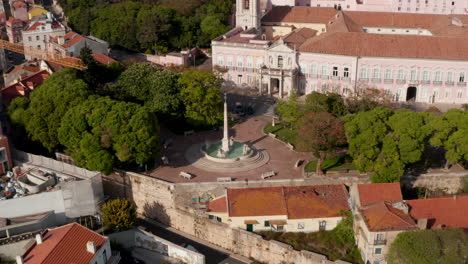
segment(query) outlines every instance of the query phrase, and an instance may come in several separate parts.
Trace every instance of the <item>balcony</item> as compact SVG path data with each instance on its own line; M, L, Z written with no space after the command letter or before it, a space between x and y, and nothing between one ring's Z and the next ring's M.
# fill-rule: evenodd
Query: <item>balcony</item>
M404 79L398 79L397 78L396 83L401 84L405 84L406 82L406 80Z
M236 67L236 70L240 72L240 71L244 71L244 68L242 67L238 67L240 66Z
M455 85L454 84L454 82L452 81L446 81L445 84L451 86Z
M370 80L367 78L359 78L359 81L363 82L367 82Z
M376 240L378 239L374 240L374 245L386 245L387 244L387 240L382 240L380 239Z
M321 75L320 78L326 80L330 79L329 78L329 76L327 75Z
M421 84L430 84L431 83L430 80L423 80L422 79Z
M442 85L443 82L441 81L433 81L433 85Z
M373 78L370 80L374 83L380 83L381 81L381 79L379 78Z
M393 79L384 79L384 83L389 84L393 83Z
M340 80L340 77L338 76L332 76L332 79L335 80Z
M309 77L312 78L318 78L318 75L316 74L309 74Z
M254 69L250 67L250 68L245 69L248 71L246 72L254 72Z
M465 86L468 84L465 82L458 82L457 85L460 86Z

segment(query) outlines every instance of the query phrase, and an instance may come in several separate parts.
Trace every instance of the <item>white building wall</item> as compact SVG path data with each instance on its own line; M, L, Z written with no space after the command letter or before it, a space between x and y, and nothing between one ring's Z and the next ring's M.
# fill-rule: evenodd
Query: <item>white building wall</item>
M91 264L106 264L109 259L112 255L112 253L110 245L110 241L108 238L103 245L99 248L96 254L93 259L88 263Z

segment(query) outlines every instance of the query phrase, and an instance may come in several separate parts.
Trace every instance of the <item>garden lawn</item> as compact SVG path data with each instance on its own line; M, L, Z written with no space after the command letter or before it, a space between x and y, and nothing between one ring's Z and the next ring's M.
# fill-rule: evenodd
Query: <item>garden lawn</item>
M280 124L275 125L274 127L270 124L263 129L266 134L271 133L275 134L278 139L287 143L289 143L294 146L296 146L296 140L297 132Z
M340 155L342 156L338 156L327 159L321 164L321 169L324 171L337 171L341 169L356 170L356 167L353 165L350 157L345 155ZM316 170L317 161L316 160L308 163L305 167L305 171L308 172L315 172Z

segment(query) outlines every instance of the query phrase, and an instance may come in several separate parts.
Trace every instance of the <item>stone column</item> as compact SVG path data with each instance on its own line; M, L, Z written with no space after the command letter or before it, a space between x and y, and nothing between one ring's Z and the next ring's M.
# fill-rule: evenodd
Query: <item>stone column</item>
M224 97L224 122L223 133L222 146L222 150L225 152L229 152L229 142L228 123L227 104L227 95L225 92Z
M282 98L283 98L283 81L284 83L283 77L280 77L279 80L279 97Z

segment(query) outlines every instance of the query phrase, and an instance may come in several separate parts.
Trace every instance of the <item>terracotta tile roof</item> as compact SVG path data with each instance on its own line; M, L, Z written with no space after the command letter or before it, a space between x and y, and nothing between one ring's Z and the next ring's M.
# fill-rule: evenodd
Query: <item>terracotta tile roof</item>
M76 44L85 39L84 37L74 32L68 32L64 37L65 42L62 46L66 48L68 48Z
M23 22L23 21L12 16L10 16L8 20L7 21L7 22L12 23L19 22Z
M436 228L443 225L450 228L459 228L468 229L468 195L462 196L435 198L411 200L406 201L410 208L409 214L416 219L428 219L428 228Z
M86 245L89 240L95 242L97 250L104 244L107 239L100 235L76 223L72 223L55 229L50 230L43 235L43 243L38 245L36 243L23 257L25 264L63 264L67 263L80 264L89 264L95 255L87 251Z
M302 219L311 218L334 217L340 217L340 211L344 211L349 210L348 202L348 194L344 185L318 185L316 186L284 187L288 214L288 219Z
M0 91L2 95L2 99L3 103L7 104L16 97L25 96L31 91L35 88L43 83L45 79L51 75L46 70L42 70L13 84L3 88Z
M262 22L267 23L281 22L288 23L297 23L301 22L306 23L320 23L324 24L330 20L338 11L333 8L320 7L290 6L275 6L262 18Z
M363 32L362 27L355 22L344 13L344 12L340 11L329 21L328 22L326 26L326 31L330 33L335 32Z
M9 74L14 73L21 70L32 72L36 72L40 70L40 68L36 66L20 65L13 68L9 71L6 73Z
M400 183L376 183L372 184L358 184L358 189L361 206L367 206L379 202L385 202L394 203L401 202L403 199L401 192Z
M35 23L28 27L25 31L31 31L38 30L36 29L40 26L44 26L47 24L37 21Z
M45 61L46 63L52 71L52 72L56 72L61 70L61 69L65 68L65 67L59 64L53 62L47 61Z
M428 36L406 35L373 34L361 33L350 33L336 32L334 33L325 33L310 39L305 42L300 46L299 51L304 52L330 54L350 56L377 57L409 58L426 59L457 60L468 60L468 38L456 38Z
M234 189L227 189L228 208L229 216L233 217L250 216L260 216L287 215L286 204L284 198L282 187L270 187L266 188L256 188Z
M104 54L100 53L96 54L92 54L93 58L97 61L103 64L105 64L107 65L114 62L118 62L117 61L110 57Z
M227 211L227 205L226 196L222 196L210 201L208 204L208 211L211 212L221 212L226 213Z
M283 38L283 41L288 44L292 47L293 46L298 47L308 39L316 35L317 31L312 29L306 28L300 28L290 33Z
M328 217L336 217L340 216L340 210L349 210L347 201L348 197L348 193L343 185L318 185L316 186L279 187L232 189L227 189L228 211L230 217L255 216L266 216L285 215L290 219L298 219Z
M390 203L383 202L379 202L379 203L369 206L361 210L361 213L367 226L369 230L373 232L380 231L387 231L408 230L417 229L416 223L414 221L409 215L402 211L393 207Z

